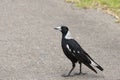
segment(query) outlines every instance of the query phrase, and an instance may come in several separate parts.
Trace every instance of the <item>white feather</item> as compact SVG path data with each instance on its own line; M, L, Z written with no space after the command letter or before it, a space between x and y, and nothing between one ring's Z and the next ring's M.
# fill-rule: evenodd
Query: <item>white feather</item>
M69 51L71 52L71 48L70 50L68 43L66 46ZM73 51L74 53L71 54L74 56L76 55L74 55L75 52L76 51Z
M94 66L97 66L97 64L91 60L91 64Z
M73 53L75 53L75 50L73 50Z
M71 53L71 48L70 50L68 43L66 46Z
M72 39L72 38L69 31L68 31L65 37L65 39Z
M77 53L80 53L78 50Z

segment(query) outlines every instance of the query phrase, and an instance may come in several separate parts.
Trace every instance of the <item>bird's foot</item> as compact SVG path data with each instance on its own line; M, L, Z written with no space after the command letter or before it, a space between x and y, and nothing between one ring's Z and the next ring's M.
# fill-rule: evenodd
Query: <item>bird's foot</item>
M81 73L76 73L73 75L86 75L88 73L84 73L80 72Z

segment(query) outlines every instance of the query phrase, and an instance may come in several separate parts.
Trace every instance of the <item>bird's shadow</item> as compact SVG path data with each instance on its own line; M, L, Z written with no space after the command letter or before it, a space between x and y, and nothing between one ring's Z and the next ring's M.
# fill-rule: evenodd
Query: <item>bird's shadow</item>
M68 77L66 78L71 77L79 77L92 78L105 78L104 75L100 75L96 74L88 73L81 74L79 75L75 73L75 74L68 76L67 76L64 74L60 76L64 77Z

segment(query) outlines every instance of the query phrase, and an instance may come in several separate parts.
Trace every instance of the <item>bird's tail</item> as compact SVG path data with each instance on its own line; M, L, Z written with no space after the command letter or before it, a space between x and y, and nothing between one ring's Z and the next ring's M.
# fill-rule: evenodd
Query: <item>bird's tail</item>
M89 64L84 63L86 66L96 73L98 72Z
M99 69L99 70L103 71L104 69L92 59L85 51L86 56L87 55L91 62L91 65L93 65Z
M95 62L96 61L91 60L91 65L95 66L96 67L100 70L103 71L104 70L100 65Z
M85 54L87 55L91 62L91 66L92 65L96 67L100 70L103 71L104 69L98 64L86 53Z

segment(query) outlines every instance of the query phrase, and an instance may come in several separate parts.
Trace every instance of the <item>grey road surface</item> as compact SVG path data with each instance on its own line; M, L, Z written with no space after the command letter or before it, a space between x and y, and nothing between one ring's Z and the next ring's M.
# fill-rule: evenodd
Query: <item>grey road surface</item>
M106 14L99 10L95 10L91 9L85 10L81 9L81 10L77 9L71 4L66 3L64 0L0 0L0 80L120 80L120 24L114 23L115 19L111 16ZM96 74L87 68L88 67L83 66L83 72L88 73L85 75L78 75L80 76L73 75L79 71L79 65L77 65L75 69L72 73L73 77L62 77L62 75L67 74L70 69L72 66L70 61L65 57L63 53L60 45L61 43L61 33L52 29L55 27L60 25L65 25L69 26L72 35L81 45L92 57L97 62L104 68L104 71L102 72L98 70L98 74Z

